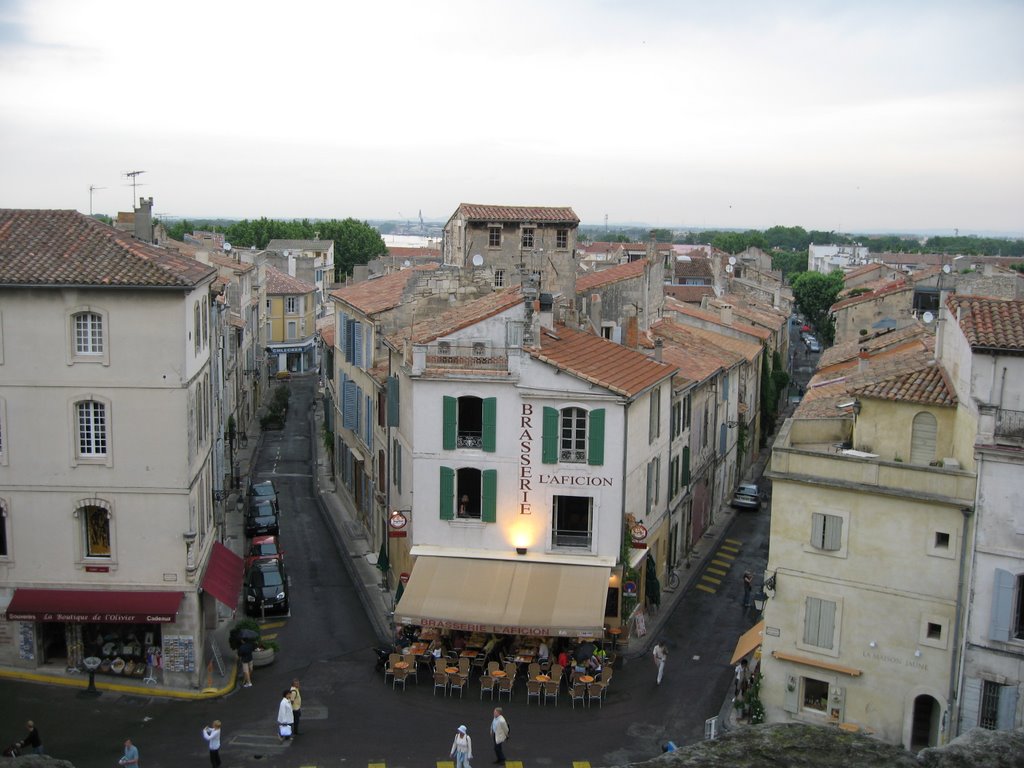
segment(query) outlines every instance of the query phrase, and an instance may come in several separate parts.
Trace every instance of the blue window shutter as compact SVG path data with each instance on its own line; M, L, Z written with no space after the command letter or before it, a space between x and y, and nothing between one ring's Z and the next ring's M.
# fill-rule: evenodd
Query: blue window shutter
M346 328L345 333L345 343L344 350L346 362L352 363L354 355L353 348L354 343L353 338L354 334L353 330L354 322L351 318L346 318L345 324Z
M350 379L345 382L345 399L344 424L345 428L354 431L357 429L357 417L356 410L358 402L357 397L357 389L355 381Z
M605 409L594 409L588 413L588 442L587 447L588 455L587 459L589 465L596 466L603 465L604 457L605 431Z
M442 466L440 469L440 490L439 507L440 519L445 520L450 520L454 519L454 483L455 473L452 468Z
M481 518L483 522L496 522L497 470L492 469L482 470L482 513Z
M352 361L354 365L362 367L363 363L363 358L362 353L363 347L362 324L359 322L354 322L353 329L353 359Z
M456 398L448 396L443 396L443 441L442 448L445 450L454 450L456 446L457 414L457 402Z
M400 410L399 405L399 394L400 390L397 376L389 376L387 379L386 395L387 399L387 426L392 427L398 427Z
M402 486L402 451L401 444L395 441L394 448L394 454L393 458L395 471L395 484L397 492L401 494Z
M558 411L553 408L545 406L543 410L542 427L542 463L551 464L557 463L558 459L559 415Z
M346 314L340 313L338 320L338 346L344 356L346 348L347 334L347 326L348 318Z
M964 684L963 702L961 712L961 722L964 731L978 726L980 721L980 706L982 691L982 680L978 678L966 678Z
M720 433L719 438L720 444L719 449L719 453L722 457L726 454L727 442L727 427L724 423L720 425Z
M482 405L482 449L486 452L495 452L496 448L496 397L483 398Z
M1001 685L997 707L997 721L996 725L998 730L1013 730L1015 725L1015 719L1018 696L1018 689L1016 685Z
M361 391L355 381L352 381L352 394L353 408L352 429L358 436L362 437L361 405L362 397Z
M1016 579L1013 573L1000 569L995 569L992 599L992 606L989 635L989 639L1005 642L1009 642L1013 615L1013 601Z

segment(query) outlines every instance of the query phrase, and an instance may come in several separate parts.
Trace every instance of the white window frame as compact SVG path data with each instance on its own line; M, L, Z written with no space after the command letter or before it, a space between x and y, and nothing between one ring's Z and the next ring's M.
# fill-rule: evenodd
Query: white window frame
M109 365L110 344L109 339L109 316L105 310L91 305L81 305L70 309L67 316L68 348L67 364L86 363L98 363L104 365ZM84 315L94 315L99 317L101 350L97 351L80 351L78 345L78 318Z
M499 224L488 224L488 248L501 248L502 234L503 227ZM497 232L497 242L494 242L495 229Z
M285 302L285 310L286 314L299 314L299 297L295 296L287 296Z
M567 250L569 241L569 228L556 228L556 239L555 248L558 250Z
M494 288L505 288L505 279L506 273L505 269L494 269Z
M82 567L90 565L102 565L117 568L117 551L114 509L111 503L101 498L88 498L76 501L72 514L76 528L77 566ZM84 510L91 507L98 508L106 512L109 541L109 555L88 555L87 530L87 517Z
M843 607L843 600L833 595L809 592L805 594L800 606L798 629L796 636L796 646L801 650L838 658L840 645ZM827 647L814 644L805 641L808 613L809 599L814 599L834 605L834 622L832 632L832 647Z
M71 446L72 466L88 464L112 466L112 412L110 400L94 394L87 393L70 400L69 405L70 433L72 437ZM81 439L79 407L86 403L93 403L103 406L104 417L104 453L81 453Z
M521 247L524 249L531 249L535 247L536 241L536 227L532 225L525 225L521 227Z
M820 556L846 559L848 556L848 545L850 521L850 515L848 511L824 508L809 511L807 524L808 538L802 546L803 552ZM835 550L827 550L815 545L814 540L815 527L814 514L819 514L840 518L841 531L839 548Z
M589 410L576 406L570 406L559 410L558 445L558 463L577 464L587 465L589 426ZM566 448L563 440L566 429L571 430L570 447ZM579 450L579 454L571 458L567 452ZM572 448L580 441L582 437L582 449ZM582 414L582 426L580 426L580 418Z

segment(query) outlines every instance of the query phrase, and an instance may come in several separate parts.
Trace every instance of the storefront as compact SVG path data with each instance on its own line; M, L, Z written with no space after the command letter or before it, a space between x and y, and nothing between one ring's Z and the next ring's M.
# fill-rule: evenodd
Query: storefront
M108 591L17 588L7 608L5 617L15 629L18 661L26 667L54 667L74 671L86 671L86 659L94 659L97 673L159 682L163 671L195 672L196 654L194 636L182 637L163 629L175 622L185 593L179 591Z

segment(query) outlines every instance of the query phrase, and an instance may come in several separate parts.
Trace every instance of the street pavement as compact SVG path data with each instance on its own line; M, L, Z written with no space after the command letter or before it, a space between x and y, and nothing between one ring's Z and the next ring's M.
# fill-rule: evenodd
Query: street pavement
M145 768L207 763L208 757L200 729L215 718L224 721L223 765L319 766L350 765L398 768L445 763L456 725L469 725L478 760L491 758L487 728L494 703L481 696L475 680L461 699L435 695L427 676L395 691L374 668L373 646L391 637L392 592L380 589L380 573L370 561L375 553L344 490L337 494L321 439L322 403L314 377L292 379L292 402L285 431L260 434L255 422L248 427L249 443L237 453L244 488L250 472L255 479L273 478L282 489L282 528L291 585L291 615L265 624L264 635L278 635L283 649L273 666L256 670L254 688L239 688L233 653L227 648L226 635L233 620L225 617L215 634L227 664L224 676L214 669L207 689L173 697L160 688L102 685L99 697L83 697L80 679L72 687L38 682L39 676L0 670L0 721L10 732L0 743L20 737L26 719L36 720L49 754L71 760L78 768L108 767L120 756L123 739L130 736L140 748ZM647 634L628 640L604 705L575 709L563 694L557 706L526 703L523 689L503 705L514 734L506 748L510 766L612 766L655 756L667 740L682 744L703 739L706 719L717 717L719 729L732 727L730 658L735 641L758 618L742 606L742 574L747 568L760 575L767 560L768 512L738 514L723 505L687 567L680 569L681 587L665 592L659 612L647 617ZM291 743L280 744L273 729L277 703L294 676L303 680L302 734ZM225 505L225 544L240 553L242 510L232 495ZM649 650L658 637L667 640L670 656L664 681L659 687ZM759 479L771 449L762 450L748 479Z

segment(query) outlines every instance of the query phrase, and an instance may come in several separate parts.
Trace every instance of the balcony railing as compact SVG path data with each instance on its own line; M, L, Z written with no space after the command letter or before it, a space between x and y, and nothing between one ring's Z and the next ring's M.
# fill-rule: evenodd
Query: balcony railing
M460 431L457 435L457 448L482 449L482 432L478 431Z
M1011 410L1005 409L998 409L996 413L995 428L994 432L996 437L1018 441L1024 440L1024 411Z
M444 342L427 346L426 357L426 368L481 370L495 370L502 371L507 370L508 364L507 350L503 347L492 347L482 344L455 344Z
M589 531L581 531L556 529L552 531L552 543L553 547L562 548L573 548L590 550L592 546L592 533Z

